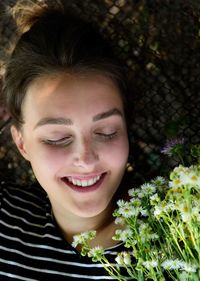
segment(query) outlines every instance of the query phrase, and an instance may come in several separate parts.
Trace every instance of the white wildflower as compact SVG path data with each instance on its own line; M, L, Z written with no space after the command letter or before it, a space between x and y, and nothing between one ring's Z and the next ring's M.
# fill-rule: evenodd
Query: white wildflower
M73 238L72 247L76 248L80 243L81 245L82 240L81 242L80 239L78 235L77 235L73 236Z
M92 257L93 262L94 261L98 261L101 260L102 257L104 253L104 251L103 247L99 246L97 246L89 250L88 255L88 257Z
M140 238L142 242L149 241L149 240L153 240L157 239L157 235L154 233L152 233L152 229L150 225L148 223L144 223L140 225L139 228Z
M159 218L160 216L163 212L163 208L160 206L155 206L153 213L156 218Z
M158 261L154 260L150 260L152 261L147 261L143 262L144 267L148 269L148 270L152 268L154 268L158 266Z
M140 223L139 230L141 232L146 232L150 230L151 229L149 224L147 223L142 223L141 225Z
M142 198L145 196L143 190L142 192L141 188L137 188L135 189L131 189L128 191L129 197L130 195L131 199Z
M179 166L175 168L170 175L170 178L171 180L169 184L172 188L189 185L194 186L194 185L200 188L200 178L197 167L195 166L186 167L182 166Z
M189 180L189 184L193 185L192 186L194 185L198 187L199 189L200 187L200 175L198 175L196 171L192 171L188 174Z
M155 240L159 239L159 237L157 233L154 233L150 235L151 240Z
M116 264L123 265L123 258L121 254L119 252L117 256L115 259L115 261L118 263Z
M187 185L188 184L193 186L194 185L200 186L200 178L195 170L193 170L190 168L191 169L186 171L188 172L180 172L179 175L179 179L180 177L184 185Z
M143 198L146 196L145 192L141 190L138 194L138 198L142 199Z
M117 224L124 225L125 223L125 222L124 218L121 217L117 217L115 220L115 224Z
M131 238L133 234L132 230L128 228L128 229L123 230L119 229L118 228L115 232L115 235L113 236L113 240L119 240L125 242L130 238Z
M141 191L139 188L133 188L129 190L128 189L128 193L130 197L137 197L138 195Z
M130 200L131 204L133 207L137 207L141 206L142 202L141 199L137 198L131 198Z
M96 235L96 231L92 230L92 231L83 232L83 233L75 235L73 237L72 247L76 248L78 245L82 245L87 241L94 239L94 238Z
M184 165L180 165L174 168L174 169L170 174L170 179L173 180L174 178L178 178L177 177L181 172L186 173L188 170L188 168L183 166Z
M192 272L190 273L195 272L196 272L198 268L198 266L197 265L184 262L182 264L182 270L186 271L187 272Z
M150 201L152 205L155 205L160 202L160 198L157 193L154 194L150 196Z
M147 217L149 214L147 209L142 208L140 212L141 215L145 217Z
M161 202L157 205L154 207L153 213L156 218L158 218L164 214L165 213L169 213L173 211L174 209L175 211L175 205L172 203L164 201Z
M187 204L183 203L179 205L178 204L178 208L180 212L183 222L187 222L191 221L192 215L192 213L191 213L189 208L188 208Z
M171 202L170 202L166 205L165 206L164 210L165 212L174 211L176 209L175 204Z
M169 187L171 188L175 188L175 189L184 185L184 181L180 178L178 177L176 178L172 179L174 180L169 181Z
M182 261L177 259L173 260L165 260L161 265L164 269L169 270L176 270L182 268Z
M122 215L124 218L128 218L136 216L139 214L140 209L135 207L130 203L132 202L125 202L125 204L123 206L119 207L118 212L118 214Z
M164 177L158 176L153 180L152 179L152 183L159 186L166 184L166 179Z
M131 265L131 258L130 253L126 252L124 252L124 263L127 265Z
M126 203L126 201L122 199L121 199L117 201L117 205L120 207L123 207Z
M148 230L150 226L149 225L148 223L142 222L139 227L139 231L144 232Z
M155 193L156 192L156 188L155 184L151 183L146 183L141 186L142 191L144 194L145 195L151 195Z
M131 265L131 257L130 253L126 252L120 252L115 259L117 263L117 264L122 265Z

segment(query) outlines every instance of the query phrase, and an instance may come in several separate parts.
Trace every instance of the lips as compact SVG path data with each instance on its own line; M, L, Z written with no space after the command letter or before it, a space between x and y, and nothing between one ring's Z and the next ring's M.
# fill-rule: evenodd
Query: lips
M92 191L99 187L103 181L106 175L106 173L104 173L94 176L75 177L71 176L64 177L63 176L62 181L74 190L77 191L82 191L80 192Z

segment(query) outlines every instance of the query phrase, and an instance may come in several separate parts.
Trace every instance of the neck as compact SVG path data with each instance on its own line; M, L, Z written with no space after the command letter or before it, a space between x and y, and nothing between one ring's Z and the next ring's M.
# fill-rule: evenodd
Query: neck
M58 209L52 207L53 213L53 215L58 226L61 231L64 238L70 243L73 241L73 236L82 232L88 231L91 230L96 230L97 232L97 236L95 240L102 240L101 237L106 231L106 236L112 237L114 231L113 230L114 220L112 215L113 209L113 205L110 204L103 212L93 217L80 217L73 214L65 211L66 210L56 210ZM110 236L109 233L110 235L112 231L112 235Z

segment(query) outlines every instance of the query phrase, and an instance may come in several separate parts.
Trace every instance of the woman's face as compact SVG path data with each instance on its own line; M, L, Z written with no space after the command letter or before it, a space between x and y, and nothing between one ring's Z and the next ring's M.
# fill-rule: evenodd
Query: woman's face
M25 158L30 161L34 172L37 179L48 195L54 209L81 217L91 217L97 215L105 210L108 206L121 181L126 165L128 154L128 141L127 132L122 101L118 89L110 79L100 75L90 75L83 77L64 74L56 77L41 78L34 82L29 88L23 104L23 116L25 122L20 132L12 128L13 137L20 151Z

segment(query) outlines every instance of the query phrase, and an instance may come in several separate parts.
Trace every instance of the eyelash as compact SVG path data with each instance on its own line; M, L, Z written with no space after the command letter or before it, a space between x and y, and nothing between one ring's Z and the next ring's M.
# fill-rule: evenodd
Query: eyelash
M69 137L65 137L67 138L63 138L58 140L52 140L46 139L48 140L42 140L43 143L51 146L59 146L64 147L69 145L72 141L73 140ZM117 131L107 134L101 133L96 132L98 133L94 133L99 137L105 141L109 141L116 137L117 135Z
M48 145L55 146L64 146L62 147L69 145L71 143L72 139L68 137L65 138L64 138L57 140L49 140L49 139L41 141L43 142L43 143Z
M97 133L95 134L101 137L105 140L107 141L111 140L117 136L117 131L115 131L115 132L107 134L101 133Z

